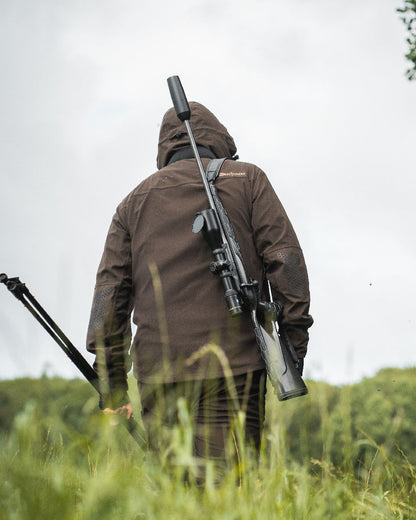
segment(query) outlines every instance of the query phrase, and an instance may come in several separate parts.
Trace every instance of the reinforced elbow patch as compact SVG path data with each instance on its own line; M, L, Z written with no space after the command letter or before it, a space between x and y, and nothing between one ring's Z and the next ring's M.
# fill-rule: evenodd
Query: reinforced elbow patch
M102 329L106 314L107 304L108 298L113 290L112 286L101 289L96 289L94 295L90 317L88 328L88 336L96 334L97 330Z
M281 250L276 252L277 262L276 268L279 269L290 293L297 297L301 297L309 292L309 285L308 276L302 253Z

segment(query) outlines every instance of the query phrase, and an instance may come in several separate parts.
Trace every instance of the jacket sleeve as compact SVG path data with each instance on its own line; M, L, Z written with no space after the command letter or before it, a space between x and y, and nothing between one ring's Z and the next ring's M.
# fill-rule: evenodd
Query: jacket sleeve
M87 335L87 350L95 355L94 368L98 373L102 390L101 394L104 407L116 408L127 403L127 374L131 366L129 351L131 340L131 333L130 318L132 310L132 285L130 236L126 227L123 222L123 210L120 204L114 216L108 233L102 258L98 269Z
M283 312L280 318L280 326L285 327L291 341L299 357L303 358L306 354L309 336L308 329L313 324L313 319L309 313L310 299L308 275L303 254L293 227L282 205L264 172L257 170L257 174L254 178L252 192L252 223L257 251L262 258L266 276L272 285L273 295L283 306Z

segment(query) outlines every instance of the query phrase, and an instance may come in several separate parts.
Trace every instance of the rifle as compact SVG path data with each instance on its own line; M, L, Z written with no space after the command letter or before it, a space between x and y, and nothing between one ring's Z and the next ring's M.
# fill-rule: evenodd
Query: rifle
M18 277L10 278L3 272L0 276L0 282L5 284L7 288L29 311L56 342L81 372L98 393L101 401L101 393L98 375L94 369L82 355L30 292L24 283L22 283ZM145 447L146 443L142 429L136 421L131 417L122 421L125 426L134 439L142 449Z
M299 360L286 332L277 322L283 306L273 300L270 283L268 282L270 302L260 299L258 282L248 275L239 245L226 212L218 195L214 182L225 159L212 160L205 173L190 124L191 111L182 85L178 76L170 76L167 80L170 93L177 117L184 123L205 189L210 208L197 213L192 229L195 234L201 231L213 254L214 260L210 265L210 270L219 276L223 285L225 301L231 316L238 316L248 310L251 318L257 343L266 366L268 375L279 401L285 400L306 394L308 390L298 370Z

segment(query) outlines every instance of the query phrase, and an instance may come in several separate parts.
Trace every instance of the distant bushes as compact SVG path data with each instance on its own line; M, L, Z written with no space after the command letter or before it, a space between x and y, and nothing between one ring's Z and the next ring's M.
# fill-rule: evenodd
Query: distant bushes
M321 382L308 382L310 392L308 396L283 403L276 403L269 399L272 414L271 423L275 422L282 426L287 448L292 458L303 463L312 459L325 460L336 466L342 467L347 466L354 467L357 471L377 455L377 459L387 458L391 461L399 461L408 460L410 464L416 465L416 445L415 441L416 419L416 369L383 369L375 377L366 379L354 385L338 387Z
M69 432L73 429L81 433L91 432L90 425L92 409L97 408L98 396L94 389L85 381L78 379L68 380L57 377L53 378L43 377L38 379L24 378L5 381L0 381L0 432L9 433L13 427L15 418L29 406L36 408L36 415L44 425L61 423L64 431Z
M383 369L376 376L352 385L339 387L320 382L308 381L309 392L307 396L280 403L269 389L267 419L265 436L274 433L277 429L290 459L303 464L315 459L327 461L338 467L351 467L357 471L376 455L379 460L386 458L397 461L408 460L410 464L416 465L416 445L415 441L416 415L416 369ZM11 431L16 417L28 406L34 406L38 420L46 430L49 425L54 425L54 431L59 431L64 438L74 433L94 437L97 431L98 397L95 391L86 381L43 377L39 379L24 378L0 382L0 433L7 434ZM137 393L135 383L131 381L131 394L136 410L136 416L139 416Z

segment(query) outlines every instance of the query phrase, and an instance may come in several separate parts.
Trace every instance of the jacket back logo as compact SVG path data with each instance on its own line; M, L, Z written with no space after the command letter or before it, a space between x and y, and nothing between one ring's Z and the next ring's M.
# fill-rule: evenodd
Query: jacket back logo
M246 172L220 172L219 177L245 177L247 176Z

